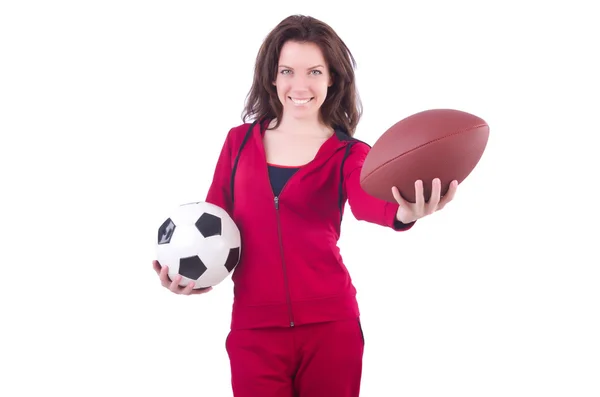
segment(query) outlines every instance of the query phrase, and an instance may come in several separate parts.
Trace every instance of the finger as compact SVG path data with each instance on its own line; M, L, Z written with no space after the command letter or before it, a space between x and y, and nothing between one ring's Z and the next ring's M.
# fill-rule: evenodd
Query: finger
M456 194L458 185L458 181L454 180L455 181L452 181L447 192L442 199L438 208L442 208L449 202L453 200Z
M204 287L206 288L201 288L193 290L191 294L203 294L208 292L212 290L214 288L212 287Z
M431 194L430 198L428 202L428 206L427 210L428 214L430 214L436 210L440 201L441 189L441 182L439 178L434 178L432 182L432 187Z
M407 204L403 197L401 195L397 187L393 185L392 189L392 193L394 198L397 202L397 203L401 205L405 205Z
M161 270L160 271L160 279L161 283L163 286L168 288L172 281L170 279L168 275L168 266L163 266Z
M415 202L418 213L421 214L424 208L424 201L425 203L423 190L423 184L422 180L417 180L414 185L415 187Z
M186 287L181 290L181 294L186 295L190 295L192 292L195 285L196 284L192 281L190 281Z
M169 286L169 288L172 292L177 293L179 293L181 288L180 289L179 282L181 281L182 277L181 275L177 275L173 280Z
M158 275L160 275L161 267L161 266L157 260L152 260L153 268L157 274Z

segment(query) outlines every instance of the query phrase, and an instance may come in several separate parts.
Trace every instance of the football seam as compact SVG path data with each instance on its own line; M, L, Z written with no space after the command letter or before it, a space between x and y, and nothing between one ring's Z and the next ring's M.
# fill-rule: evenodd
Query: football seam
M482 124L476 125L467 129L452 133L420 145L414 148L403 153L402 154L391 159L382 164L373 170L363 178L363 183L374 173L379 169L382 168L391 162L423 147L439 141L450 137L476 129L481 127L488 126L484 123Z

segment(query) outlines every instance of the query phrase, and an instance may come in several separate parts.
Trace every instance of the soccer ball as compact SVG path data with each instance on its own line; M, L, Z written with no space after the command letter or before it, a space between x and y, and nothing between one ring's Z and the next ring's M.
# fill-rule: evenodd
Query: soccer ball
M180 286L187 286L191 280L195 282L194 289L210 287L215 286L227 278L239 262L241 251L241 242L239 229L226 211L220 207L206 202L196 202L181 205L174 210L158 229L158 238L156 246L157 256L156 260L163 266L169 266L168 276L172 279L178 274L182 276Z

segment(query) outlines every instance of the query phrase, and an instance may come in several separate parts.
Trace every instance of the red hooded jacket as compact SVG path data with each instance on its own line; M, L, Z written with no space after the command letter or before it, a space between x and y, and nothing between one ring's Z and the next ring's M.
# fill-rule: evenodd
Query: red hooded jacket
M362 190L359 181L361 167L370 148L368 144L351 137L338 129L321 147L313 160L299 169L284 186L279 196L275 197L270 184L263 138L265 123L242 124L231 129L226 138L216 166L212 183L207 194L206 201L224 208L239 227L242 239L241 260L233 272L234 292L231 329L280 326L287 327L316 322L347 319L359 317L356 292L337 245L345 203L348 202L355 218L388 227L400 231L409 229L413 224L404 225L395 220L398 205L372 197Z

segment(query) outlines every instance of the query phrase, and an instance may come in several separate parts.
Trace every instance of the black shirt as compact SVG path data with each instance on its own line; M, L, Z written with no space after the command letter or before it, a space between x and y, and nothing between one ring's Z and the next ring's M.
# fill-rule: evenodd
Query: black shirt
M273 191L275 196L279 195L283 187L291 176L301 168L299 167L280 166L278 165L268 164L269 177Z

